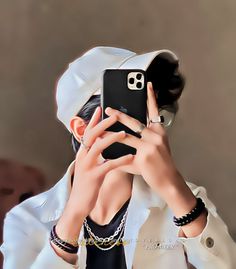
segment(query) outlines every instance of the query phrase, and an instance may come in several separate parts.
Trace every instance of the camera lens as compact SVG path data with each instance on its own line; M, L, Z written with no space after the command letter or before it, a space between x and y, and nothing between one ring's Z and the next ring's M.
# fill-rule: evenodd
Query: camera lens
M129 78L129 83L132 84L134 83L134 78Z
M141 88L142 87L142 83L140 82L139 81L136 85L137 88Z
M140 74L139 72L136 76L137 79L140 80L142 76L141 72Z

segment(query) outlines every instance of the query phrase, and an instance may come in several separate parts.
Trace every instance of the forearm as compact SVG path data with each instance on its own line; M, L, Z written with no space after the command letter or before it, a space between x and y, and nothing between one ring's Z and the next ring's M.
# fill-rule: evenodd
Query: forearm
M177 218L191 211L196 206L196 196L201 197L207 209L199 215L196 219L185 225L180 227L178 237L178 241L182 243L187 254L188 260L192 265L199 269L208 268L216 269L224 268L231 269L235 268L236 262L236 245L229 233L227 225L225 223L218 214L215 206L207 196L205 188L201 186L197 186L184 180L182 176L177 172L173 172L171 176L162 177L162 186L155 186L155 189L158 193L166 202L173 213Z
M82 225L83 225L83 221L85 217L83 213L81 213L77 212L76 216L72 210L71 210L75 205L71 206L71 205L68 201L68 203L65 209L56 226L56 230L58 237L65 241L74 245L77 243ZM51 245L57 254L61 257L66 261L72 264L75 264L77 260L78 256L77 254L73 254L66 252L57 246L52 242L51 241Z
M171 181L171 184L166 185L166 189L163 193L164 198L176 217L180 217L191 211L196 205L196 198L179 173L177 173L174 180ZM180 231L179 236L194 237L200 234L203 230L206 225L207 221L207 210L205 209L196 219L185 225L181 227Z

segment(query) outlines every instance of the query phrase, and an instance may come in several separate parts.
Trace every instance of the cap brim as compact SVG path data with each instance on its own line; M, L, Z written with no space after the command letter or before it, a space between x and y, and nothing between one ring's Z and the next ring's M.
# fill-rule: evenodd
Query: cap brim
M122 64L119 68L120 69L141 69L146 71L151 63L156 57L161 55L167 59L171 62L175 61L179 61L179 60L176 54L170 50L164 49L161 50L153 51L152 52L136 55L130 58Z
M147 70L149 66L156 57L161 55L163 57L169 60L170 62L179 61L179 60L176 54L170 50L166 49L162 49L160 50L154 51L142 54L137 54L131 57L130 57L119 66L118 69L141 69L146 71ZM93 94L93 95L97 95L101 94L101 88L98 88Z

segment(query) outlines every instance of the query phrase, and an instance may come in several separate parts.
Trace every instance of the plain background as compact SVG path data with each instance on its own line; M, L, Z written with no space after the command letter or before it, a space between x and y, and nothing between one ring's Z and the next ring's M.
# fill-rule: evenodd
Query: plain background
M235 32L236 18L236 2L232 0L166 1L153 0L147 1L133 0L127 1L123 0L115 1L102 0L98 1L26 0L17 1L1 0L0 7L0 156L17 160L36 167L46 174L48 188L57 182L63 175L74 157L70 143L69 133L56 118L55 94L55 84L57 79L70 62L87 50L98 45L123 47L140 53L165 48L173 50L180 57L180 67L186 77L186 86L179 102L180 108L170 134L170 141L174 159L177 166L186 179L196 184L205 186L208 192L208 196L216 205L220 214L229 227L231 233L236 239L236 218L234 206L236 202L236 145L235 141L236 133L235 117L236 113L235 99L236 95L236 58L235 54L236 40Z

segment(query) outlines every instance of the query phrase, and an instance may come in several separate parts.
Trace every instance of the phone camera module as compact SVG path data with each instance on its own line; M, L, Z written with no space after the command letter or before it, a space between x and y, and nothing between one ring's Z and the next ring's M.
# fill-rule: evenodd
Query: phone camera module
M144 75L143 73L139 71L140 72L136 71L132 71L128 73L127 80L127 85L130 90L142 90L144 86L144 80L145 82Z

